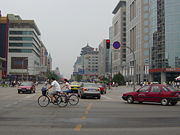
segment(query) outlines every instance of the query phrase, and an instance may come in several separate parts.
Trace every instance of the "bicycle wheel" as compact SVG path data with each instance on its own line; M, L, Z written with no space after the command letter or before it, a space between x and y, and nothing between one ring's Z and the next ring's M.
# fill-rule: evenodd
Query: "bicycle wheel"
M67 106L68 102L67 100L67 96L65 95L60 95L57 100L58 100L58 103L59 107L63 107Z
M69 99L69 104L72 105L77 105L79 102L79 97L77 95L73 94L71 96L70 94L68 101Z
M45 96L41 95L38 99L38 104L42 107L46 107L50 102L50 100L48 96Z

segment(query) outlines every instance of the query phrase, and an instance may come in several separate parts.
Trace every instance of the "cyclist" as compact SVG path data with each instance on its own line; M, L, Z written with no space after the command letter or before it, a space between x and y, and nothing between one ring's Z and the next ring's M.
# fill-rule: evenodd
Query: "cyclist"
M56 101L55 100L54 95L58 93L59 91L61 93L62 92L61 88L59 84L54 77L51 78L52 80L51 84L47 90L48 90L52 88L54 89L52 90L54 91L50 92L50 97L52 102Z
M71 87L68 80L66 79L64 79L64 84L61 88L61 89L65 88L65 90L63 90L63 92L68 94L71 93L72 93Z

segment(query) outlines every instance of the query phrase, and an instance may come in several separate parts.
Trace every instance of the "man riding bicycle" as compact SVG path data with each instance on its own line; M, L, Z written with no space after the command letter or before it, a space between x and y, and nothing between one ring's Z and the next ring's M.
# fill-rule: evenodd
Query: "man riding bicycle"
M51 84L47 90L51 89L52 87L53 89L52 93L51 91L50 93L50 97L52 102L56 101L55 100L55 99L54 95L60 92L61 93L62 92L61 88L59 84L54 77L51 78L52 80Z

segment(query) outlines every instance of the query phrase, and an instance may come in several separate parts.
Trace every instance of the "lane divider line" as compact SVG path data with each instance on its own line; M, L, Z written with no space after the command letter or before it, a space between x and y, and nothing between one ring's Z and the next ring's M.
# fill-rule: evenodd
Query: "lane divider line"
M86 116L82 116L81 119L83 120L87 118Z
M113 100L114 99L107 96L103 95L102 96L102 97L109 100Z
M83 125L79 124L75 126L74 131L80 131L82 127L82 126Z

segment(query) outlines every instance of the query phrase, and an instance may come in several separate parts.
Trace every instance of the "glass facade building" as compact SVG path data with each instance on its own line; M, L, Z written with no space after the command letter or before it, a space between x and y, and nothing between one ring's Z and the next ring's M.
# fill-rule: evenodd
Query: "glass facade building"
M0 65L0 80L2 77L6 77L7 75L7 59L8 55L7 57L8 53L8 18L6 17L1 17L0 15L0 62L1 60Z
M154 81L164 82L169 81L173 81L175 77L179 75L180 73L180 39L180 26L179 28L180 22L180 10L179 5L180 7L180 1L178 0L150 0L150 9L151 29L150 35L151 55L151 67L150 71L153 82Z

